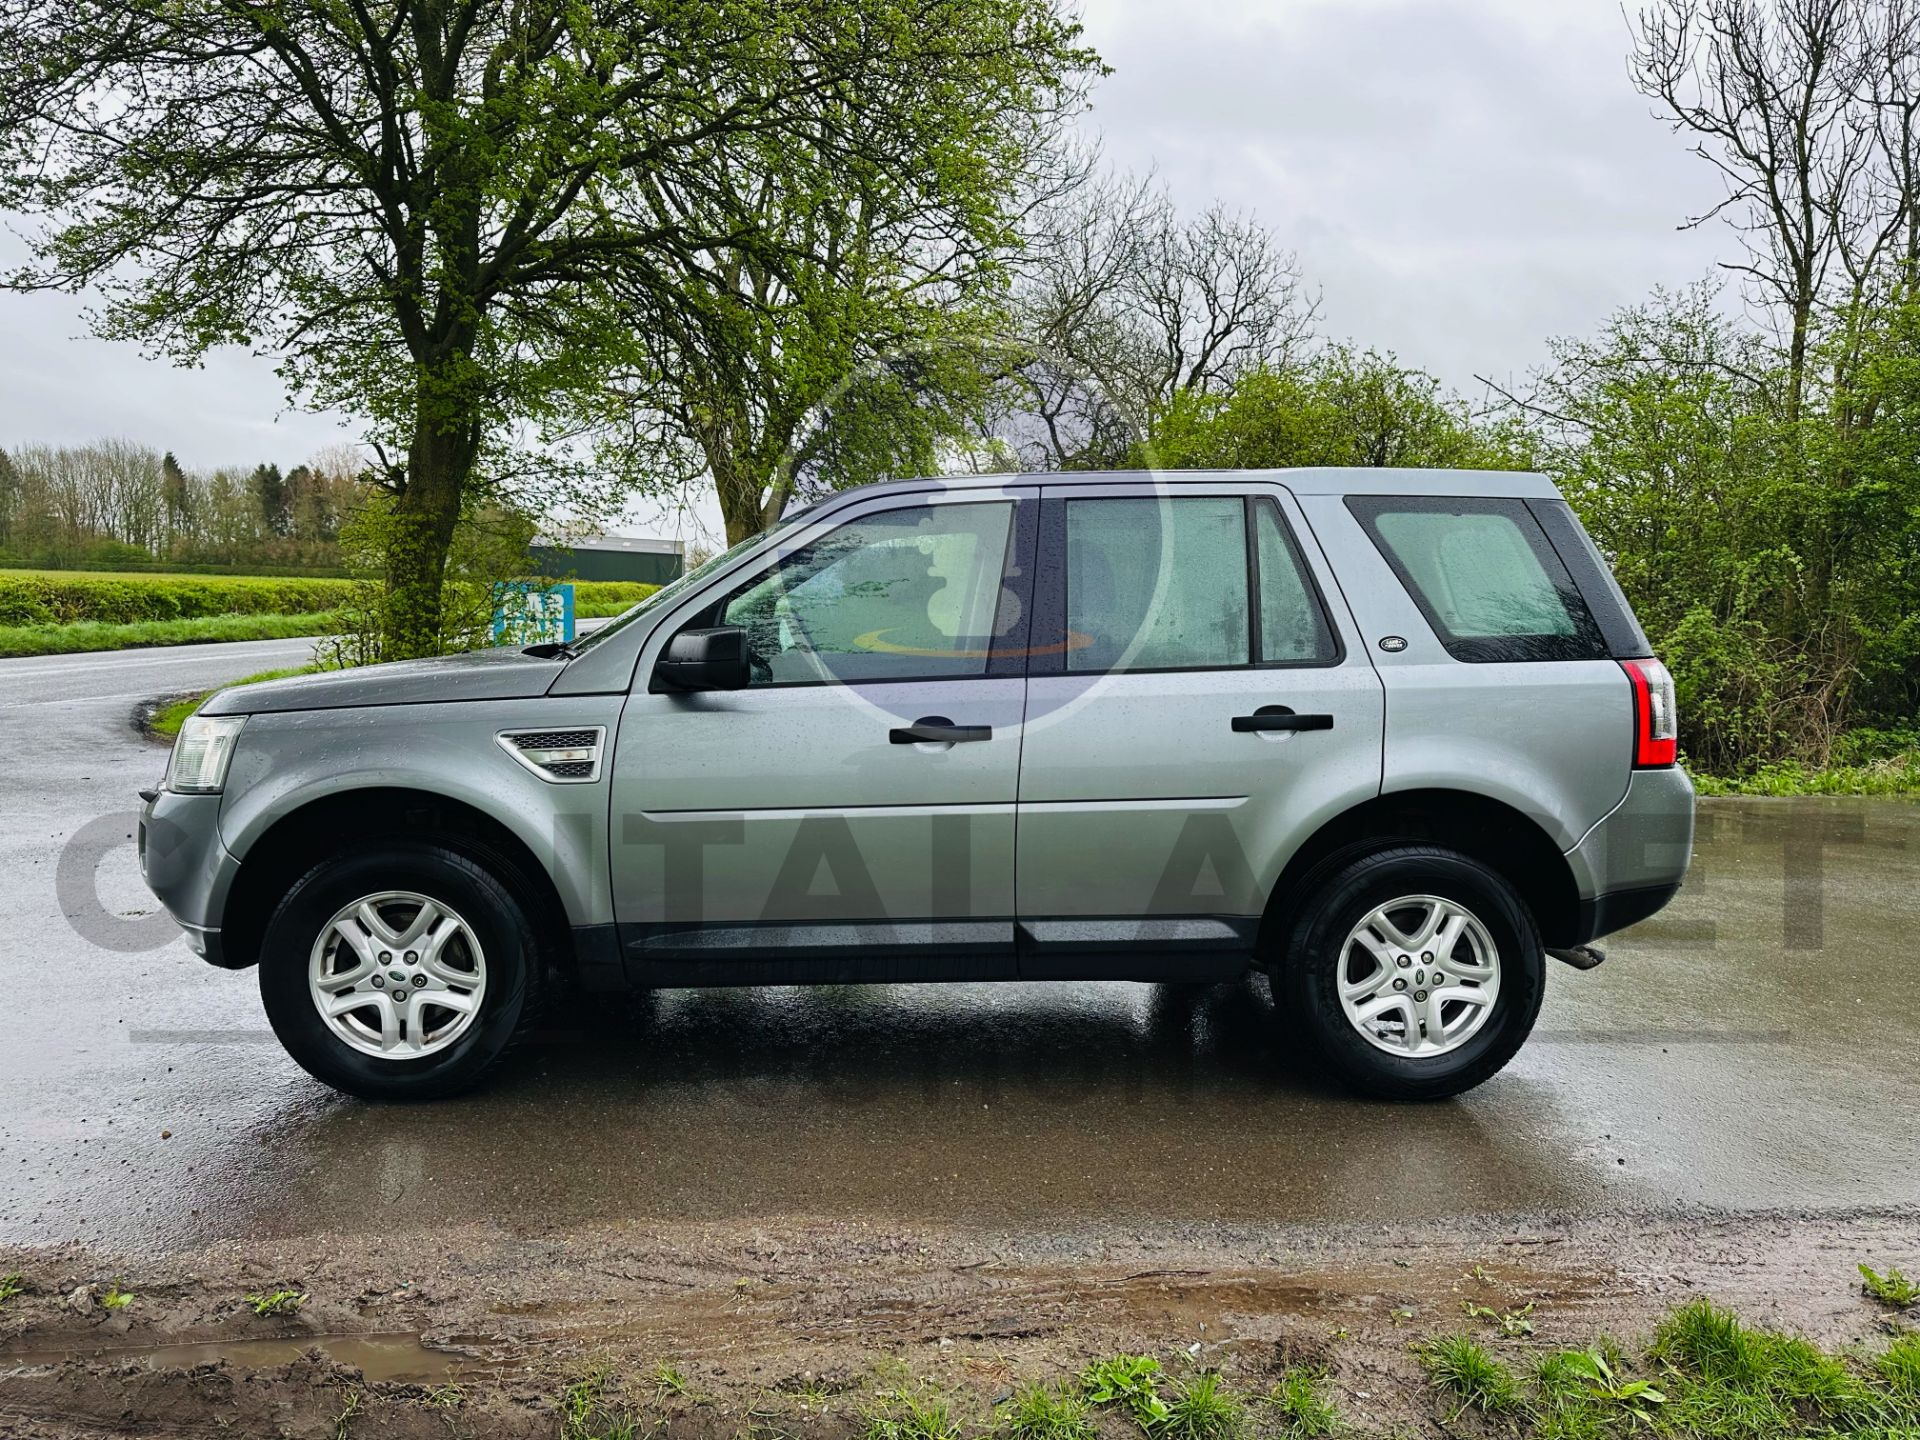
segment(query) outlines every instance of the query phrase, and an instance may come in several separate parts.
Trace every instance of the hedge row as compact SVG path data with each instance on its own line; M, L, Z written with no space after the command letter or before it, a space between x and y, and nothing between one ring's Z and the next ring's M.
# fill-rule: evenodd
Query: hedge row
M603 618L618 615L660 587L652 584L635 582L604 582L575 582L576 619Z
M236 615L295 615L334 611L347 602L352 592L352 581L292 578L185 576L134 576L75 572L0 572L0 626L10 627L87 622L126 624Z
M81 572L0 571L0 628L83 623L130 624L241 615L302 615L336 611L352 599L354 582L336 579L234 576L138 576ZM576 586L576 611L584 618L617 614L658 587L647 584L620 582L583 582Z

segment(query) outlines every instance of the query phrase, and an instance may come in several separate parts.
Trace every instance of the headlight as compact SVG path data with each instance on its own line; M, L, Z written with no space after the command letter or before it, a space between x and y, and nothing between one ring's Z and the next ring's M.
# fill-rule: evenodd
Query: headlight
M182 726L171 755L163 785L168 791L185 794L215 794L221 791L237 739L245 720L244 716L210 716L193 715Z

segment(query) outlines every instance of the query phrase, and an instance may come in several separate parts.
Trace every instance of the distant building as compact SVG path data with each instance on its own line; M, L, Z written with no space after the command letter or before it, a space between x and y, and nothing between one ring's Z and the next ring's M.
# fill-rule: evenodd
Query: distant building
M684 544L680 541L646 537L610 535L563 543L543 537L536 540L528 555L535 572L560 579L588 581L624 581L664 584L679 577L685 569Z

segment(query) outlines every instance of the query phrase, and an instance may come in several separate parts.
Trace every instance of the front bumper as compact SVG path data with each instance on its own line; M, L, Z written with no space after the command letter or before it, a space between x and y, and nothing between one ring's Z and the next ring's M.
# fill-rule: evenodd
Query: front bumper
M240 864L225 848L218 831L221 795L181 795L163 791L152 793L141 813L137 837L142 874L148 886L185 933L189 947L212 964L224 967L220 930L227 897Z

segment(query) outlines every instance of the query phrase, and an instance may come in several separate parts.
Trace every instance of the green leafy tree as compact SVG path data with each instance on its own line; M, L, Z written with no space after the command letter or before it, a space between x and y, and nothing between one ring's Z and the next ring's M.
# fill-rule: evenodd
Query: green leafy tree
M998 337L1007 330L1008 257L1021 243L1012 221L1017 198L1052 163L1049 142L1079 97L1074 79L1093 63L1089 53L1059 48L1046 64L1033 64L1035 42L1060 47L1070 34L1021 1L974 8L948 40L966 44L979 59L965 80L969 104L943 105L948 127L919 168L859 167L825 198L808 176L759 163L724 165L705 178L740 222L740 240L716 245L671 293L640 296L630 320L646 343L646 362L616 403L631 405L655 452L683 457L682 474L665 471L666 485L697 475L711 477L731 544L775 522L792 497L936 467L940 444L977 431ZM847 93L820 96L814 123L860 154L885 152L892 113ZM1010 50L1004 37L1024 32L1031 38Z
M286 481L277 465L268 463L256 467L251 476L251 483L258 507L262 525L269 536L284 536L290 527L289 496Z
M1184 393L1176 397L1136 454L1136 462L1170 469L1224 467L1281 467L1311 465L1524 468L1530 461L1530 440L1517 423L1481 423L1432 376L1402 366L1390 356L1336 345L1306 361L1282 369L1262 368L1241 377L1225 393Z
M709 477L719 500L729 545L774 524L794 497L890 476L936 469L940 441L962 437L987 388L981 356L991 344L994 280L987 266L948 281L862 223L856 201L822 225L820 252L775 274L746 253L726 257L720 285L639 319L652 353L649 369L660 381L638 399L642 412L654 412L660 452L685 456L682 475L667 474L668 484Z
M169 451L163 455L161 465L162 496L168 550L172 549L181 540L191 534L194 521L193 484L173 453Z
M1544 460L1602 548L1679 689L1683 749L1708 772L1734 776L1774 760L1824 764L1851 727L1910 728L1920 687L1920 475L1910 460L1920 439L1920 312L1895 304L1854 317L1847 333L1816 340L1815 361L1844 346L1848 383L1791 390L1792 357L1727 314L1713 286L1700 286L1622 310L1591 339L1555 341L1552 366L1525 402Z
M434 638L436 649L464 649L491 643L491 623L502 584L525 571L528 550L536 531L535 519L523 512L492 502L474 502L458 523L448 555L440 616L443 633ZM356 585L347 603L340 609L340 629L317 647L316 655L323 668L348 668L383 659L386 649L382 631L385 602L379 577L391 545L390 528L394 523L395 497L375 490L344 523L339 536L340 556Z
M23 482L11 458L4 450L0 450L0 546L11 542L16 519L21 509L24 496Z
M32 266L12 278L17 286L93 287L104 299L97 328L187 362L229 342L270 349L297 401L361 416L382 460L373 477L388 495L381 653L425 654L443 642L442 586L460 518L491 496L589 509L657 457L546 444L604 421L611 380L648 373L654 357L630 321L727 290L731 255L783 276L797 260L793 225L765 226L739 199L751 176L774 177L797 214L825 216L861 184L895 176L992 228L995 152L975 146L983 112L1024 94L1045 96L1091 61L1046 0L67 0L0 0L0 204L47 217Z

